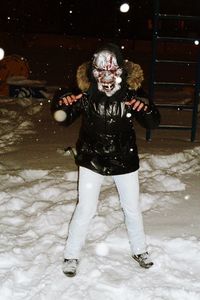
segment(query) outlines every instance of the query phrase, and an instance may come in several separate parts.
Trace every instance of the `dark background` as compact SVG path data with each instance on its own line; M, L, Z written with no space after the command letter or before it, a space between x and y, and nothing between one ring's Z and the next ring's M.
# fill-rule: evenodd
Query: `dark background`
M123 46L123 50L125 58L140 64L144 70L145 74L145 80L144 84L148 85L149 70L150 68L152 46L151 48L153 16L153 1L143 0L129 1L130 7L130 12L122 14L119 10L120 1L116 0L37 0L33 1L23 0L6 0L1 4L0 11L0 47L4 49L7 56L16 54L27 60L30 68L30 78L44 80L50 85L75 85L76 69L81 63L91 58L92 53L103 43L108 41L115 42L120 46ZM161 12L174 14L195 15L200 15L200 0L176 0L172 1L160 0L161 6ZM200 38L200 23L188 21L183 23L175 21L169 21L164 24L160 24L160 28L163 33L167 35L174 35ZM185 59L196 57L197 47L191 44L183 45L178 44L168 45L164 42L160 48L159 53L164 56L167 52L174 58L174 56ZM170 76L176 74L173 71Z
M30 33L43 33L56 34L77 35L81 36L102 38L107 37L115 37L137 39L151 39L151 23L153 12L153 0L129 0L130 8L129 13L120 13L119 8L121 1L117 0L42 0L29 1L27 0L6 0L1 4L0 13L0 30L3 32ZM200 15L200 0L194 0L190 1L186 0L160 0L160 6L161 12L177 14L196 15ZM187 24L183 30L190 32L191 31L200 32L200 27L196 28L195 24ZM179 31L178 26L171 26L171 31Z

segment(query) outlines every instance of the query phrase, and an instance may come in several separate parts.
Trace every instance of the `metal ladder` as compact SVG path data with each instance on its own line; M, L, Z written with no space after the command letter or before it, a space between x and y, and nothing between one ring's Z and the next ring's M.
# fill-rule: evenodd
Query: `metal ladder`
M200 17L196 16L180 15L166 14L160 13L160 0L154 0L154 23L153 27L152 48L152 57L150 77L149 96L150 103L155 103L157 107L170 109L189 110L191 111L191 123L189 126L179 125L166 125L161 123L158 129L179 130L187 130L191 132L190 138L191 142L195 141L197 128L198 110L199 99L200 91L200 45L196 46L198 48L197 53L197 57L196 61L175 60L167 59L159 59L157 53L158 46L159 42L171 43L175 42L192 43L196 42L199 43L200 41L200 37L189 37L167 36L163 36L159 34L160 30L159 26L159 22L161 19L163 23L165 20L188 21L200 21ZM196 72L196 78L193 78L195 83L181 82L161 81L157 81L156 76L156 68L158 64L161 65L162 63L163 71L165 66L171 66L175 64L179 65L191 65L195 66ZM192 104L174 103L156 103L155 91L158 86L159 88L166 87L170 88L179 87L188 87L186 86L194 87L194 94ZM146 132L146 140L151 141L152 131L147 129Z

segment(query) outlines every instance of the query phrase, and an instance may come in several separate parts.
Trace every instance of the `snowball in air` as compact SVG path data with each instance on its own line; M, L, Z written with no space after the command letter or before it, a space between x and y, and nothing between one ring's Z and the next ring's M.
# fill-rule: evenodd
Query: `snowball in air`
M0 50L0 59L1 61L4 57L5 52L4 51L1 47Z
M65 111L61 110L57 110L54 114L54 119L59 122L62 122L66 119L67 115Z
M121 77L117 77L116 79L116 83L118 83L118 84L122 82L122 78Z
M121 3L120 10L122 13L127 13L129 11L130 7L128 3L123 3L122 5Z
M102 243L98 243L96 246L95 250L97 255L101 256L105 256L108 255L109 251L109 249L108 245L105 244L107 243L100 242Z

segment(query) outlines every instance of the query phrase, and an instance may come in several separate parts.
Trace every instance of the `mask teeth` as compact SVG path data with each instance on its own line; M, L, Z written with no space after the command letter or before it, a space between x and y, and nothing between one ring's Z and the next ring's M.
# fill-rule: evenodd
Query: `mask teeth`
M114 83L109 83L111 84L104 84L102 85L105 90L112 90L114 87Z

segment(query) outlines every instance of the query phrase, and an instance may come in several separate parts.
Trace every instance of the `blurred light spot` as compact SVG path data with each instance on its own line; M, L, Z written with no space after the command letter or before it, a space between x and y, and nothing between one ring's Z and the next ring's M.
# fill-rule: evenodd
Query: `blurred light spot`
M121 4L120 7L120 12L125 13L127 13L128 12L130 8L129 4L125 2L126 3Z
M5 53L3 49L4 48L0 48L0 59L1 61L4 57Z
M104 256L108 255L109 251L109 249L108 244L107 246L105 242L100 242L102 243L98 243L96 246L96 250L95 248L96 252L96 254L100 256Z

